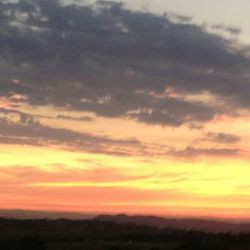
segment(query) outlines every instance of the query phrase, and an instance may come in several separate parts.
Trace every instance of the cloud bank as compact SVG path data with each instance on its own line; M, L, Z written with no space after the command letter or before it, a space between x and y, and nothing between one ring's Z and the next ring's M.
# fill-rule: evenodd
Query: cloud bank
M175 126L196 122L201 124L212 120L217 115L223 114L230 115L249 108L250 78L249 72L250 60L242 46L233 40L208 32L204 28L189 22L173 22L169 16L158 16L153 14L128 10L121 4L109 2L100 2L92 6L64 5L59 0L24 0L10 3L6 1L0 3L0 96L19 103L14 97L18 95L22 97L22 101L32 105L51 105L69 110L80 111L88 111L103 117L134 119L144 123ZM191 98L196 95L213 97L215 101L211 102L205 101L201 98ZM216 26L217 29L229 29L222 26ZM234 33L239 30L229 30Z

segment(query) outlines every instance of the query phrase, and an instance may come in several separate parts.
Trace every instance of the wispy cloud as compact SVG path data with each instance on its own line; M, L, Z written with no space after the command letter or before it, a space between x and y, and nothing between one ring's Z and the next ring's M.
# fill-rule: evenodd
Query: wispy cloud
M214 133L210 132L206 134L207 138L213 141L221 143L230 144L231 144L239 142L241 138L238 136L230 134L222 133Z
M237 155L240 151L240 149L236 148L198 148L190 147L191 146L187 147L183 150L172 150L171 154L178 157L189 158L195 158L200 156L217 157L233 156Z

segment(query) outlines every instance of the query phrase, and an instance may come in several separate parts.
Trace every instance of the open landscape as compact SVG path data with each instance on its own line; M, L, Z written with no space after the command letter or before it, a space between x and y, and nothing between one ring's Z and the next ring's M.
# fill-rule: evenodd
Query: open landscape
M250 250L250 5L250 0L0 0L0 250Z
M187 221L179 220L168 220L163 218L142 216L140 218L140 224L135 218L121 215L107 217L99 216L90 220L73 220L63 219L51 220L45 219L21 220L4 218L0 219L0 249L9 250L80 250L88 249L89 250L185 250L246 250L250 249L250 224L246 225L235 225L236 229L230 223L201 220L191 220ZM149 225L153 220L158 221L159 227ZM205 230L200 230L197 224L202 225ZM119 223L118 218L123 218L123 221ZM111 222L115 218L117 222ZM205 229L208 224L210 228Z

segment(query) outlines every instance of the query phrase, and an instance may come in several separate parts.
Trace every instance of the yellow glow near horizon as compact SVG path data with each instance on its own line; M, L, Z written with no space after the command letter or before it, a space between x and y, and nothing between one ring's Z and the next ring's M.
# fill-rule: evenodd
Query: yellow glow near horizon
M108 3L77 8L66 5L73 0L57 1L51 13L39 1L31 8L22 8L16 3L3 3L5 21L0 26L3 41L14 41L0 48L0 201L0 208L53 210L86 212L93 211L155 214L181 216L249 217L250 209L250 146L249 73L250 57L249 48L243 42L247 41L249 22L245 23L250 2L242 4L245 0L229 1L185 0L155 0L151 2L128 0L114 9ZM60 11L65 12L60 20L60 31L54 21ZM33 7L38 10L37 20L33 20L29 12ZM86 23L90 24L88 29L79 29L87 12ZM23 41L30 41L31 51L23 45ZM221 15L221 9L226 10L225 15ZM165 13L165 8L169 8L169 12ZM186 13L195 19L188 18Z
M18 197L24 197L34 200L38 189L44 194L51 194L46 198L49 203L57 200L57 196L62 190L69 202L75 203L75 192L85 194L81 190L90 188L97 194L91 206L98 204L99 195L104 195L102 189L111 189L106 192L107 198L101 201L104 206L110 207L110 212L117 212L119 208L112 210L112 206L123 205L129 210L136 207L140 204L142 212L147 206L152 213L162 213L162 208L166 209L166 216L170 207L188 207L192 204L191 212L199 209L213 207L214 214L223 216L223 212L218 212L224 207L230 210L238 209L242 211L250 207L250 202L244 197L248 197L250 189L243 188L248 186L248 178L250 171L248 167L248 161L236 158L231 160L215 158L186 161L174 159L161 158L149 159L142 157L127 157L66 151L57 148L17 146L2 145L0 149L0 170L13 170L7 173L10 181L8 184L1 183L3 191L5 185L10 186L15 190L11 198L18 208L21 204ZM122 190L127 189L124 202L116 202L118 195ZM20 183L20 173L17 168L27 167L21 176L25 180ZM131 202L131 191L138 195L138 201ZM37 175L26 180L24 176L29 176L29 170L34 174L37 170ZM77 201L78 206L84 206L87 200L83 199L83 203ZM147 200L148 192L152 193L151 201ZM15 158L10 156L15 149ZM62 202L62 198L58 199L58 206ZM112 195L112 188L118 191ZM97 178L98 172L102 175ZM5 178L1 173L0 178ZM53 182L47 180L52 178ZM26 204L26 208L31 208Z

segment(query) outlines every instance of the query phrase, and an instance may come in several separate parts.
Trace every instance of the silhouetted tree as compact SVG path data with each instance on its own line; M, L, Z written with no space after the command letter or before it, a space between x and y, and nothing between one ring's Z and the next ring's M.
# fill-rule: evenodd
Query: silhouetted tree
M119 250L121 249L117 246L113 246L111 247L110 247L106 250Z
M45 243L37 236L28 236L24 238L23 237L21 244L21 250L46 250Z

